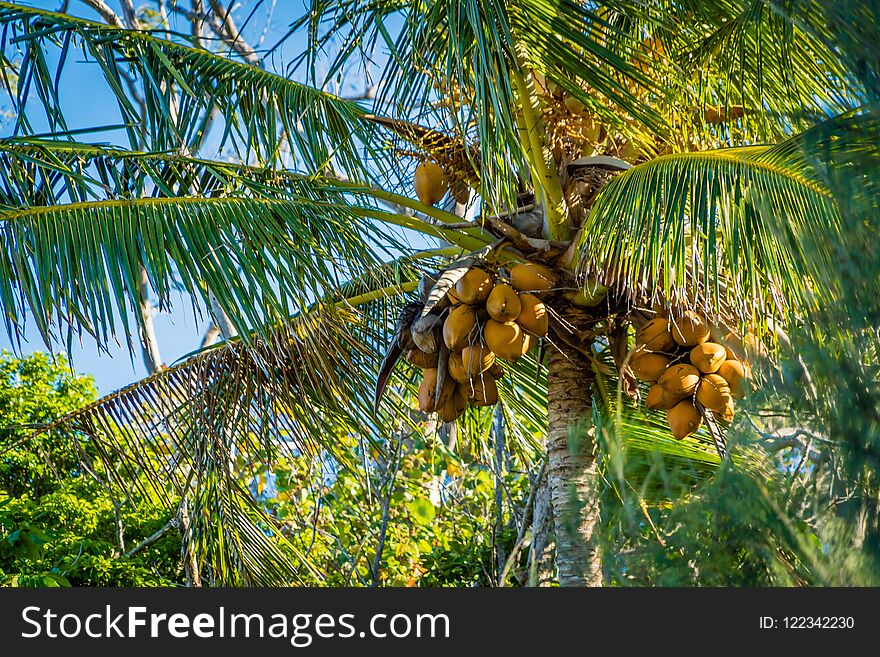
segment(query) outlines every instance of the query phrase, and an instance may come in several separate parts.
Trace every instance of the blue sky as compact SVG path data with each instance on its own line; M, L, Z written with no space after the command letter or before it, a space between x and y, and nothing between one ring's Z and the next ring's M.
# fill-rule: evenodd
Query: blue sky
M114 100L95 66L77 56L75 65L68 65L60 81L60 94L70 129L120 124ZM134 353L129 352L124 334L120 332L117 344L104 345L103 351L90 336L84 336L81 344L76 338L70 355L76 371L92 374L95 379L100 393L105 394L146 375L135 333L133 338L135 345ZM164 361L169 364L197 349L209 322L206 317L195 317L189 297L175 299L173 312L156 314L154 321L157 335ZM259 51L272 45L287 32L291 20L304 10L301 2L266 0L243 29L246 39ZM301 34L290 39L274 53L267 67L277 72L286 71L288 63L304 50L305 40ZM31 321L27 326L20 352L25 354L47 349ZM117 130L78 135L78 140L126 144L124 132ZM362 92L366 82L362 76L353 76L340 91L342 95L353 95ZM71 0L69 11L79 16L100 20L96 13L79 0ZM240 26L254 5L253 0L248 0L239 4L235 14ZM57 9L61 2L31 0L21 3L53 10ZM0 330L0 349L16 349L4 331ZM11 122L5 117L0 124L0 136L10 136ZM5 112L10 111L9 98L0 98L0 105ZM109 0L107 4L119 13L119 0ZM55 344L53 350L66 351L66 345ZM211 155L210 139L202 154ZM302 72L295 72L292 77L302 80ZM187 27L181 26L180 32L188 31ZM151 3L136 3L153 7ZM39 122L34 129L40 130Z

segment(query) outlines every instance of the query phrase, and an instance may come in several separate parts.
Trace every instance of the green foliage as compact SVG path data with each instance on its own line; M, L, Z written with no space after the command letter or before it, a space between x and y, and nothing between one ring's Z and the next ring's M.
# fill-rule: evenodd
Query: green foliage
M417 439L404 441L401 454L384 454L366 446L369 483L356 470L333 468L327 460L320 464L301 458L280 460L270 472L255 472L252 489L281 524L284 535L312 572L306 583L339 586L373 585L372 567L382 526L384 501L388 500L388 523L379 571L380 586L492 586L497 581L494 544L495 478L490 469L475 463L467 464L440 441L428 443ZM518 513L528 494L528 478L524 473L506 472L503 483ZM507 506L501 536L504 552L508 555L516 539L516 520ZM358 452L363 448L351 438L343 447ZM307 573L304 563L299 574ZM506 583L516 585L512 576ZM397 470L389 488L389 478Z
M22 586L146 586L169 585L180 581L179 539L174 529L130 557L122 556L117 533L117 516L124 529L125 548L129 550L166 525L170 518L166 510L141 499L137 505L124 501L118 509L104 485L83 469L96 458L93 446L64 431L54 430L31 437L32 427L72 411L95 398L95 389L91 378L73 374L61 355L53 359L38 353L19 360L5 352L0 357L0 426L11 427L0 433L0 581L3 585ZM98 464L93 465L99 478L103 472Z

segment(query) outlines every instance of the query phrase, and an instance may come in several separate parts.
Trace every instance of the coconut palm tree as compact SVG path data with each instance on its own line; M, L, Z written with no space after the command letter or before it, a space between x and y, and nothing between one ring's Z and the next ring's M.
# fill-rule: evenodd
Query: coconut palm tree
M834 261L803 257L803 237L840 230L840 210L813 152L843 134L870 134L877 83L850 43L837 43L842 14L822 3L767 0L581 2L549 0L398 2L315 0L289 33L306 36L309 45L299 63L310 85L270 69L271 56L243 46L236 32L214 51L195 29L191 35L119 21L102 23L0 1L4 82L14 107L12 135L2 141L0 293L8 333L20 336L27 316L47 341L88 335L104 345L121 333L133 349L133 325L144 331L144 282L164 310L178 292L231 323L225 339L62 420L93 441L116 465L110 476L121 488L145 471L155 494L184 500L198 554L221 582L274 583L295 580L295 569L272 541L272 527L229 466L237 455L287 450L336 459L344 467L359 468L361 458L339 448L339 435L355 435L381 449L403 431L428 431L437 425L412 412L418 376L398 355L412 344L414 318L446 315L451 285L476 266L503 278L518 264L542 265L554 283L542 296L551 321L536 350L503 366L498 402L512 443L545 453L554 519L558 580L563 586L602 584L601 561L594 533L600 515L596 428L615 416L631 444L676 455L709 469L719 462L725 425L703 408L706 426L681 442L670 437L663 416L632 408L647 388L632 375L633 331L658 314L675 318L690 310L731 336L774 336L832 294L822 274ZM127 144L111 146L81 139L91 133L68 125L58 81L74 60L90 61L117 105ZM363 100L347 100L326 91L321 82L365 67L377 51L389 54L376 91ZM456 421L463 440L486 444L492 412L472 407ZM413 194L413 170L423 162L438 165L428 193ZM202 155L212 129L228 159ZM187 14L197 24L209 20L200 1ZM376 384L385 395L374 408ZM223 532L209 531L222 518Z

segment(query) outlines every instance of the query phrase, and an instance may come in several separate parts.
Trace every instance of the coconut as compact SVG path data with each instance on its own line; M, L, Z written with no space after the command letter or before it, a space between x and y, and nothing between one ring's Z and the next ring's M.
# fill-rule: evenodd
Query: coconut
M728 401L728 402L724 409L720 413L720 418L726 422L732 422L734 418L734 402L732 396Z
M702 378L697 389L696 398L700 404L711 411L720 412L724 410L728 403L732 399L730 388L726 380L717 374L708 374Z
M457 305L462 303L462 300L458 296L455 290L455 286L451 286L448 290L446 295L452 305Z
M493 319L502 323L514 322L522 310L522 304L515 290L509 284L503 283L494 286L486 302L486 308L490 316Z
M461 305L451 309L443 325L443 337L447 347L452 351L459 351L469 344L472 338L476 338L476 314L475 309L470 306L465 305Z
M665 371L670 363L670 359L660 354L656 354L640 348L635 351L629 362L629 365L635 377L642 381L657 381Z
M724 346L727 355L727 359L739 359L744 349L743 342L741 338L734 333L723 327L713 326L710 329L710 341Z
M529 345L526 335L516 323L510 324L504 324L490 318L484 328L484 339L486 344L498 357L508 360L515 360L527 352Z
M659 377L658 381L669 393L683 397L693 393L700 381L700 373L695 367L685 364L676 364L671 366Z
M487 371L486 373L496 380L496 381L500 379L504 376L504 371L496 360L492 365Z
M642 345L647 349L653 351L670 351L674 348L676 343L669 329L669 323L664 317L656 317L648 322L639 329L636 334L636 340L637 344Z
M732 397L739 398L744 397L747 391L749 374L748 368L744 364L739 361L730 359L724 361L719 368L717 372L729 385Z
M555 273L546 266L534 263L524 263L515 265L510 271L511 283L514 288L520 291L544 291L549 290L555 286L557 281L557 277Z
M524 330L536 336L543 337L547 335L548 329L548 316L547 309L543 302L535 295L526 293L521 293L519 297L521 304L521 310L516 319L516 323Z
M424 369L437 367L438 360L438 356L436 353L430 354L415 348L408 351L407 356L407 360L414 365Z
M488 370L495 363L495 354L484 344L477 344L463 348L461 358L464 369L470 377L474 377Z
M416 167L414 183L416 193L420 201L426 205L432 206L439 202L445 194L449 188L449 185L443 169L437 164L432 162L423 162Z
M693 404L688 399L680 402L667 412L667 417L669 426L673 434L677 439L681 439L696 432L702 424L702 417Z
M572 96L567 96L564 101L565 106L572 114L579 115L583 114L586 109L586 105L578 99Z
M709 329L704 319L697 314L691 311L687 311L679 318L673 321L671 331L674 339L679 345L692 347L707 341L709 338Z
M436 410L436 402L435 398L437 375L437 369L432 368L423 370L423 378L418 391L419 410L430 413Z
M716 372L721 365L726 359L726 350L722 345L712 342L706 342L693 348L690 353L690 362L701 372L705 374L711 374Z
M461 352L451 352L448 359L447 370L448 374L458 383L466 383L470 377L464 364Z
M670 393L660 384L654 384L651 387L645 399L645 403L646 407L652 410L669 410L679 402L681 398Z
M456 284L455 289L456 294L462 303L473 305L483 304L488 299L493 287L493 283L492 278L489 273L482 269L474 267L470 269L460 278Z
M491 406L497 403L498 399L498 391L496 382L494 378L486 373L473 379L465 387L472 405L482 407Z
M574 305L581 308L591 308L597 306L607 297L608 291L608 287L601 284L593 277L588 277L580 288L575 291L568 291L563 296Z
M458 393L456 388L449 396L441 407L438 408L438 417L443 422L454 422L462 413L466 407L467 403L467 399ZM462 399L464 400L462 404Z
M442 389L435 399L435 408L439 411L453 393L457 382L456 382L452 376L446 375L443 381ZM435 381L435 395L436 393L436 379Z

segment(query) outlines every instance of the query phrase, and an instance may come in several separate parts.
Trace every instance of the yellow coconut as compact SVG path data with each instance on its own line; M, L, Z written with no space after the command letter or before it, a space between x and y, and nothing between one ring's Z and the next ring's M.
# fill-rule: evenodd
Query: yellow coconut
M497 381L504 376L504 371L500 365L496 360L489 369L485 372Z
M416 193L420 201L426 205L433 206L441 200L449 188L449 185L443 170L438 164L431 162L425 162L418 165L415 172L414 184Z
M700 380L700 374L698 370L691 365L685 364L676 364L671 366L659 377L658 381L669 393L683 397L693 394Z
M452 305L462 304L462 300L458 296L455 290L455 286L451 286L448 290L446 295Z
M522 305L516 292L509 284L502 283L494 286L486 302L486 308L490 316L497 321L504 323L512 322L516 320L522 309Z
M717 374L708 374L702 378L698 386L696 396L697 401L704 407L715 412L720 412L724 410L732 398L730 388L726 380Z
M670 393L660 384L654 384L650 389L645 399L645 403L646 407L652 410L669 410L679 402L681 398Z
M432 412L436 410L436 403L435 396L437 376L437 369L433 368L423 370L423 377L418 392L418 400L420 410L426 412Z
M516 360L527 352L529 345L527 334L523 332L517 324L504 324L490 318L485 325L483 334L486 345L499 357L508 360Z
M472 339L476 339L476 313L473 307L466 305L460 305L451 309L443 325L443 337L447 347L452 351L460 351L471 342Z
M680 402L667 412L667 417L669 426L673 434L677 439L681 439L696 432L702 424L702 418L699 412L693 404L689 401L685 400Z
M448 374L458 383L466 383L469 378L468 371L464 365L461 352L451 352L448 359L447 370Z
M494 378L488 374L484 374L471 380L465 387L471 402L474 406L482 407L491 406L497 403L498 399L498 391L496 382Z
M478 343L472 346L465 347L461 355L463 366L469 377L474 377L488 370L495 363L495 354L484 344Z
M701 372L705 374L711 374L716 372L721 365L726 359L727 354L725 349L722 345L712 342L705 342L694 347L690 353L690 362Z
M557 276L551 269L543 265L532 263L522 263L513 267L510 272L512 286L519 291L544 291L549 290L555 286L557 281Z
M439 411L454 392L457 382L447 373L443 381L443 385L439 395L435 398L435 408ZM436 392L436 379L435 381L435 394Z
M438 408L438 417L443 422L454 422L463 412L467 405L467 397L459 391L457 386L448 397L442 406Z
M536 336L543 337L547 335L548 329L548 315L546 306L538 297L532 294L523 293L518 296L521 303L521 310L516 319L516 323L524 330Z
M572 96L567 96L564 101L565 106L572 114L579 115L583 114L586 110L586 105L578 99Z
M707 341L709 338L709 329L704 319L699 315L691 311L687 311L679 318L675 319L672 323L671 332L675 341L680 345L692 347Z
M749 374L748 368L742 363L736 360L728 359L722 363L717 372L722 377L726 380L730 387L731 395L736 398L740 398L744 397L747 391Z
M662 354L658 354L639 348L634 353L629 361L629 365L635 377L642 381L657 381L670 364L670 359Z
M455 407L459 415L467 408L469 402L468 385L457 384L452 396L454 400Z
M710 336L709 340L718 344L724 346L727 355L727 359L739 359L743 352L744 348L742 339L734 333L722 327L712 326L710 329Z
M455 289L456 294L463 304L476 305L485 303L489 296L493 288L493 283L491 275L484 270L476 267L470 269L460 278L456 284Z
M636 334L636 343L652 351L670 351L675 348L676 343L669 329L669 324L666 318L660 317L656 317L648 322L639 329Z
M437 367L438 360L438 356L435 352L433 355L415 348L408 351L407 356L407 360L415 366L425 369Z
M724 409L720 413L720 418L726 422L732 422L734 418L734 402L732 396L728 401L728 402Z

